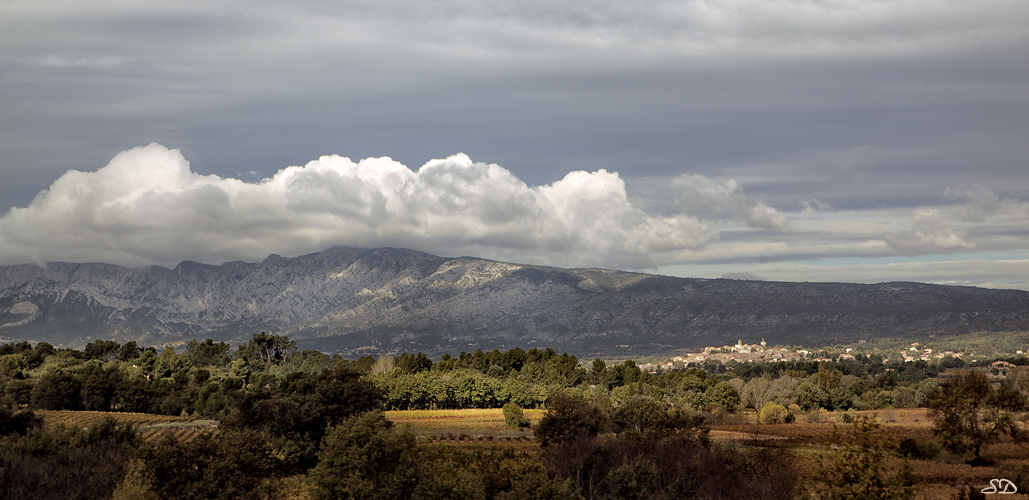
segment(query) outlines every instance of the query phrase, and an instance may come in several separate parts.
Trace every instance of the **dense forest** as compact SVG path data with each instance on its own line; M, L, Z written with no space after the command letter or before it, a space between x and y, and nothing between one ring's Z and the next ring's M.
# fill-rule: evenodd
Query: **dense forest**
M183 350L142 348L133 342L95 341L80 351L26 343L0 345L0 498L700 498L793 498L797 488L790 459L772 448L738 448L715 445L707 437L707 425L734 421L742 411L756 411L761 422L786 422L820 412L927 406L939 401L940 372L965 365L961 359L945 358L937 362L885 362L875 354L837 362L709 365L653 374L642 371L631 361L610 365L599 359L585 364L573 356L542 349L463 353L434 360L421 353L349 360L315 351L299 351L288 337L260 333L234 350L226 342L190 341ZM522 408L546 408L546 414L533 430L539 449L494 444L471 448L424 442L386 418L382 410L502 408L512 426L526 426ZM86 428L44 427L36 411L77 410L193 416L217 420L217 430L187 441L170 438L144 442L134 426L104 419ZM1015 370L992 398L1011 410L1024 409L1022 372ZM1023 356L1008 361L1026 365Z

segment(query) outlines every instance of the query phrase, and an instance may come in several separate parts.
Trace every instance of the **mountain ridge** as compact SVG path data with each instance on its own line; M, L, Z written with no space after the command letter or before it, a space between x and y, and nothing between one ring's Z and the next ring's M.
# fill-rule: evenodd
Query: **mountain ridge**
M488 348L551 346L582 354L612 354L630 349L638 354L765 338L769 343L814 345L886 336L900 337L1023 330L1029 330L1029 292L900 282L874 284L773 282L672 277L601 269L569 269L508 263L470 257L447 258L407 249L339 247L291 258L271 254L261 262L232 261L217 265L185 261L170 269L156 265L132 268L100 263L0 266L0 341L29 340L76 348L98 338L162 345L200 337L239 342L260 331L289 335L304 347L350 354L422 350L431 353Z

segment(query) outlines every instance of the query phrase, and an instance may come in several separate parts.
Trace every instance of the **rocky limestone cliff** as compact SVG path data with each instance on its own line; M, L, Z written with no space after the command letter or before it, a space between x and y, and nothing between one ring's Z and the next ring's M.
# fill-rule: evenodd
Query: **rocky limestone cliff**
M552 346L583 354L624 352L628 345L637 353L730 343L739 339L813 345L881 336L915 336L1029 329L1029 292L905 283L867 285L832 283L793 283L691 279L592 269L562 269L504 263L474 258L445 258L404 249L336 247L323 252L288 259L273 254L260 263L231 262L215 266L186 261L171 269L155 266L131 269L112 265L57 263L0 267L0 341L31 340L76 347L100 338L160 345L193 338L240 341L261 330L288 335L304 346L348 354L419 350L433 353L490 348Z

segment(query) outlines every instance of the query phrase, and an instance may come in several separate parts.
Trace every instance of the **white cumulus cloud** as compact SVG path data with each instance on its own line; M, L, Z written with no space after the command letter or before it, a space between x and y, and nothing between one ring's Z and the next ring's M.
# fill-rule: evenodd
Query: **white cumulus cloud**
M335 244L408 247L447 255L466 254L552 264L635 268L652 267L661 254L700 248L720 235L718 228L686 212L668 215L649 213L629 202L624 183L617 173L576 171L551 184L532 188L499 165L479 163L462 154L428 162L416 172L389 158L371 158L356 162L340 156L324 156L303 166L291 166L257 183L194 173L180 151L153 144L120 153L106 166L94 172L68 171L25 207L12 209L0 221L0 262L99 261L131 265L154 263L172 265L185 258L211 263L235 259L259 259L271 253L294 254L321 250Z

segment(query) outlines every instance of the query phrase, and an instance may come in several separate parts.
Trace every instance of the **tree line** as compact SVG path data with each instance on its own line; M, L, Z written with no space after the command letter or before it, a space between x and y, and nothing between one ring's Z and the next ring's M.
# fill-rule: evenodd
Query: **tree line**
M960 373L941 382L933 378L943 370L962 366L958 358L938 362L886 363L876 356L857 356L854 360L698 367L653 374L641 370L631 360L610 365L600 359L584 365L576 357L548 349L476 351L433 360L421 353L349 360L315 351L300 351L289 337L260 333L234 350L226 342L190 341L180 353L103 340L90 343L82 351L21 343L0 345L0 488L1 498L271 498L295 486L315 498L752 498L793 498L797 480L789 458L773 450L719 447L707 440L707 427L750 407L771 421L784 422L805 411L861 409L920 405L929 406L937 438L950 450L978 464L982 447L1006 434L1024 438L1027 378L1015 369L998 385L982 369ZM533 430L541 452L497 444L465 447L425 442L387 420L381 410L425 408L502 408L513 426L523 425L520 408L546 408L547 413ZM44 428L32 409L122 411L211 417L219 421L218 431L187 441L166 438L145 444L134 427L107 419L86 429ZM891 452L916 457L927 453L918 442L891 447Z

